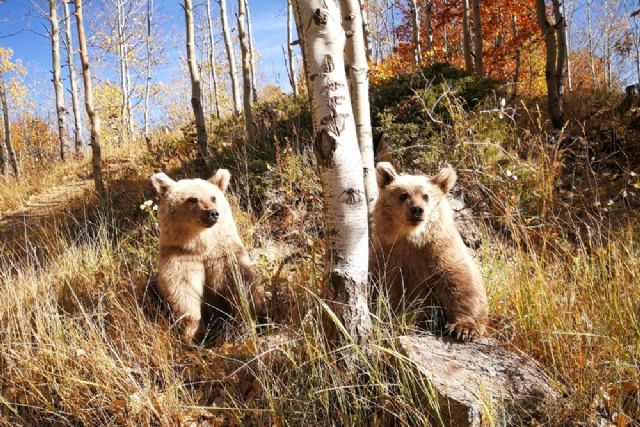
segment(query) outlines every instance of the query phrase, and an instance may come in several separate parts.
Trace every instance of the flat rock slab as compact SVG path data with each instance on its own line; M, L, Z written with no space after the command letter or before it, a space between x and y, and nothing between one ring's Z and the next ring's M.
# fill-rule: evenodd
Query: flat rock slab
M537 420L548 419L550 407L558 404L560 395L552 385L547 375L532 359L505 349L492 340L486 339L470 343L461 343L449 338L432 335L423 336L402 336L397 339L400 351L415 364L417 370L433 387L439 401L441 422L449 426L518 425L528 424Z

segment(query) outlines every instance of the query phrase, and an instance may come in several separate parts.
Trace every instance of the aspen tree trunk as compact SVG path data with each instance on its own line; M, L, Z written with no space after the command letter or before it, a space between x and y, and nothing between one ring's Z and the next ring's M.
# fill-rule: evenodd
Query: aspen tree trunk
M463 48L465 63L465 70L470 73L473 71L473 57L471 45L470 15L469 0L463 0Z
M82 0L74 0L75 6L77 30L79 42L79 51L81 60L85 99L86 110L90 123L90 137L92 152L92 167L95 186L98 193L103 197L106 193L102 177L101 161L100 130L100 122L94 109L92 84L90 70L87 45L83 20L83 5Z
M344 29L347 36L345 48L345 68L349 86L349 90L362 162L364 183L369 219L371 219L374 205L378 195L378 188L374 164L374 157L368 84L368 75L369 71L365 48L361 11L357 0L341 0L340 5Z
M444 22L443 29L443 47L445 55L446 61L449 62L450 60L449 40L448 35L448 26L447 22Z
M520 44L516 48L516 53L514 73L513 80L513 86L512 97L515 98L518 93L518 88L520 76L521 66L521 54L522 48ZM512 36L515 41L518 36L518 32L517 19L515 13L512 16Z
M150 104L149 106L150 89L152 77L151 73L152 63L152 50L151 46L152 38L152 21L154 5L153 0L147 0L147 14L146 18L147 23L146 40L146 75L144 99L144 136L146 144L149 150L151 149L151 141L149 125L149 112Z
M65 35L67 50L67 64L69 72L70 87L71 93L73 114L74 118L74 147L76 155L79 155L82 149L82 121L79 103L75 69L73 57L73 41L71 27L71 19L69 5L69 0L63 0L65 20Z
M566 6L566 0L562 4L562 12L565 17L566 23L567 54L566 64L567 74L567 82L568 90L572 92L572 74L571 63L569 54L571 50L571 28L569 19L567 19Z
M6 172L6 163L7 163L5 150L4 133L5 132L0 132L0 137L2 137L0 141L0 176L4 176ZM4 123L4 118L2 121L3 125Z
M211 68L211 78L215 112L217 120L221 118L219 106L218 89L218 80L216 68L215 51L215 41L213 29L210 4L212 0L206 0L206 8L209 43L210 48L209 51L209 61Z
M292 0L301 45L311 105L314 139L314 146L324 198L324 215L327 240L326 285L326 296L348 332L358 343L367 341L371 333L371 321L367 302L368 282L368 240L367 209L360 154L358 149L356 128L351 106L343 58L345 36L336 4L332 1L320 0Z
M410 0L410 9L412 21L412 38L414 53L414 62L417 68L421 66L422 60L422 54L420 42L420 30L419 9L417 4L417 0Z
M473 0L474 28L475 71L479 75L484 75L483 54L483 40L481 20L480 0Z
M433 47L433 40L432 17L432 1L428 0L425 6L425 16L426 38L426 49L427 53L431 58ZM431 59L429 59L428 63L432 63Z
M133 131L131 107L130 104L130 80L128 68L128 45L126 39L126 30L125 25L126 23L122 0L116 0L116 27L118 35L118 57L120 65L121 106L121 120L122 132L126 132L126 136L130 137Z
M229 72L231 81L232 92L234 113L239 115L240 109L240 97L237 78L237 72L234 49L231 38L230 30L228 24L226 5L226 0L219 0L221 23L229 68Z
M251 15L248 0L243 0L246 14L247 35L249 44L249 56L250 62L252 97L254 103L258 101L257 85L256 74L256 56L252 31Z
M250 48L248 37L245 27L246 17L245 0L238 0L238 13L237 17L238 25L238 30L240 42L242 62L243 90L243 103L246 132L247 141L251 144L255 143L256 139L255 127L253 122L252 105L252 86L251 71Z
M184 0L184 5L186 28L186 40L187 60L190 74L192 91L191 100L192 107L194 112L197 135L198 152L197 157L197 162L200 167L204 167L206 163L207 149L207 136L205 120L202 103L202 93L199 69L196 58L192 0Z
M560 130L564 125L563 110L564 82L566 66L566 40L564 30L564 20L561 14L559 0L552 0L555 20L554 24L550 23L546 13L546 6L544 0L536 0L536 10L538 23L543 33L546 49L546 61L545 74L547 86L548 100L548 108L553 127Z
M7 93L4 81L4 78L0 72L0 102L2 106L4 129L4 140L7 152L9 164L11 165L15 178L20 178L20 173L14 149L11 140L11 135L9 115L7 97Z
M297 97L299 95L296 71L295 66L295 59L293 47L293 12L291 2L291 0L287 0L288 5L287 10L287 44L288 66L288 71L290 83L292 87L293 95Z
M359 7L361 12L362 19L363 35L366 52L366 56L367 62L371 62L373 59L373 55L371 46L371 42L370 29L368 15L365 3L363 3L363 0L358 0Z
M52 59L53 73L53 83L54 87L58 129L58 133L60 153L61 160L65 160L65 153L68 148L66 118L66 111L64 97L64 90L61 79L60 51L59 42L59 23L57 13L57 4L56 0L49 0L49 9L50 13L49 18L51 26Z
M595 56L594 52L593 39L591 25L591 5L592 1L586 1L586 6L587 28L587 44L589 52L590 63L590 67L593 81L594 87L598 86L598 79L595 64Z

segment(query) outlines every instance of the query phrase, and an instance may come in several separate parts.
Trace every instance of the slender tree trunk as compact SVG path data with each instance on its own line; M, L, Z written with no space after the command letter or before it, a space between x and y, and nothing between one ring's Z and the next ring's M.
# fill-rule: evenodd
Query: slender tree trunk
M12 168L15 177L19 179L20 173L16 157L11 140L11 135L9 114L7 98L7 93L4 81L4 78L0 72L0 102L2 106L3 113L4 133L4 140L7 152L9 162Z
M198 148L197 162L203 169L206 163L207 153L207 136L205 120L202 103L202 93L200 75L199 69L196 58L192 0L184 0L184 6L186 26L186 40L187 60L189 68L192 92L191 97L191 102L194 113Z
M131 137L133 128L130 101L130 80L128 68L128 46L126 38L126 22L123 4L123 0L115 0L116 4L116 28L118 35L118 58L120 66L121 111L121 125L124 135L123 139Z
M595 64L595 58L593 42L593 38L591 26L591 1L586 1L587 32L587 46L589 51L590 65L591 72L593 81L594 87L598 87L598 79Z
M247 139L250 144L256 143L256 136L255 127L253 122L252 105L252 86L251 71L250 46L247 33L245 27L246 17L245 0L238 0L238 13L237 17L238 25L238 30L241 50L242 64L243 88L243 105Z
M79 103L75 69L73 57L73 41L71 27L71 20L69 4L69 0L63 0L65 19L65 31L67 51L67 62L69 73L70 86L72 102L72 106L74 119L74 146L76 155L80 155L83 146L82 137L82 121Z
M449 37L448 39L448 23L444 21L443 28L443 47L445 55L446 62L450 62Z
M369 98L368 79L369 71L364 41L363 26L361 21L362 17L358 0L341 0L340 5L344 29L347 36L345 48L345 68L349 86L349 90L362 162L364 183L367 204L370 220L378 194L378 188L374 164L374 156Z
M561 14L559 0L552 0L555 23L551 24L547 18L545 0L536 0L536 10L538 23L543 33L546 49L546 63L545 74L547 86L548 100L548 108L553 126L557 129L561 129L564 125L563 108L564 82L566 66L566 40L564 30L564 19Z
M473 0L474 28L475 71L479 75L484 75L483 54L483 40L481 19L480 0Z
M99 119L94 109L92 84L90 70L87 45L83 20L83 5L82 0L74 0L75 6L77 30L79 42L79 50L82 66L82 71L85 94L85 104L90 123L90 137L92 152L92 165L94 181L97 192L103 197L106 193L103 182L101 164L100 125Z
M154 8L154 4L153 0L147 0L147 12L146 51L146 75L144 99L144 137L148 149L151 150L151 142L149 118L150 102L149 100L150 96L150 89L152 77L152 49L151 45L152 41L152 21Z
M61 160L65 160L65 155L68 148L66 118L66 110L64 98L64 90L61 79L60 51L59 42L59 23L57 13L57 4L56 0L49 0L49 5L50 13L49 18L51 26L52 59L53 73L53 81L55 96L57 119L60 154Z
M571 46L571 28L570 21L567 17L566 8L566 0L562 4L562 11L566 21L566 28L567 50L566 68L567 70L567 82L568 90L572 92L572 71L570 58Z
M465 70L470 73L473 71L473 57L471 45L470 15L469 0L463 0L463 48L465 63Z
M4 131L0 132L0 137L2 137L0 141L0 175L3 176L6 174L6 167L7 159L5 150ZM4 128L4 117L2 120L3 126L3 130ZM1 104L0 107L2 107ZM4 107L3 110L4 112Z
M209 61L211 68L211 77L215 114L217 119L220 119L221 117L219 105L218 90L218 80L216 68L215 51L215 41L212 22L211 9L210 4L211 0L206 0L207 17L207 21L209 41Z
M432 16L432 8L433 6L431 0L427 0L425 6L425 16L426 38L426 48L427 54L431 58L433 54L433 39ZM428 61L429 63L433 62L430 58Z
M287 0L288 5L287 10L287 45L288 67L288 71L290 83L292 87L293 95L297 97L299 93L298 90L297 76L295 66L295 60L293 44L293 12L291 2L291 0Z
M240 109L240 97L237 78L237 70L236 66L235 55L228 23L226 7L226 0L219 0L221 23L229 68L229 72L231 81L232 92L234 113L239 115Z
M521 69L521 55L522 47L518 44L516 48L516 53L514 73L513 80L513 87L512 96L514 99L517 95ZM518 39L518 34L517 19L515 13L512 16L512 36L514 41Z
M420 30L419 9L417 4L417 0L410 0L410 9L412 21L412 38L414 54L414 64L419 68L422 63L422 53L420 41Z
M249 51L250 69L252 96L253 102L257 102L258 100L257 84L256 73L256 55L253 37L252 34L252 25L250 9L248 0L243 0L246 14L246 22L247 34L249 46Z
M315 151L324 198L325 233L327 237L326 296L332 303L332 307L348 332L358 342L365 342L371 336L371 321L367 303L368 279L368 242L367 209L360 154L358 149L356 128L351 106L343 58L345 36L336 4L332 1L320 0L293 0L294 9L299 36L301 40L305 71L311 104Z
M367 10L366 5L362 0L358 0L358 4L361 12L362 19L363 33L366 55L367 62L371 62L373 58L373 55L371 47L371 43L370 28Z

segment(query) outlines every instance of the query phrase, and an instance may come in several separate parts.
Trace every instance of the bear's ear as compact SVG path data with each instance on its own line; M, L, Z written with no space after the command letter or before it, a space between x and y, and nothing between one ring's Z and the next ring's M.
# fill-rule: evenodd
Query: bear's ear
M210 179L209 177L209 182L219 187L222 192L226 192L227 188L228 188L231 176L229 171L226 169L219 169Z
M443 168L435 177L431 178L431 182L436 185L446 194L454 187L457 181L457 174L453 168Z
M164 173L160 172L153 175L150 180L155 190L159 197L165 196L168 191L175 182L168 176Z
M380 189L384 188L396 179L398 175L394 168L390 163L386 162L379 162L376 167L376 174L377 182Z

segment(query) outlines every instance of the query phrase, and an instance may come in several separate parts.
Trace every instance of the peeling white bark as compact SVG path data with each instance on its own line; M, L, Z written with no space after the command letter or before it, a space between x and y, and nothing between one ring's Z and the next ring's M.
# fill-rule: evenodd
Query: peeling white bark
M74 146L76 155L81 153L83 143L82 140L82 119L80 111L80 106L78 98L78 92L76 80L76 75L73 57L73 41L71 29L71 20L69 6L69 0L63 0L65 19L65 35L67 51L67 63L69 74L70 86L74 119Z
M363 29L362 16L358 0L342 0L340 4L345 32L348 35L345 48L345 62L352 108L355 120L359 146L363 167L363 175L368 210L370 218L378 195L378 188L374 164L374 155L369 98L369 84L368 75L369 71L366 53L366 47Z
M301 39L307 85L310 97L314 135L314 146L324 198L325 233L327 240L327 281L325 293L349 334L360 342L366 341L371 333L371 321L367 303L368 267L368 230L366 196L364 188L362 164L358 147L356 129L345 72L343 53L345 38L338 9L334 1L323 0L292 0L299 35Z
M225 46L229 68L229 72L231 83L233 103L234 113L239 115L240 109L240 104L241 104L237 78L237 70L234 50L231 38L230 30L228 25L228 21L226 7L226 0L219 0L221 23Z
M55 98L57 118L60 158L65 161L65 155L68 148L67 138L66 115L66 110L64 98L64 89L62 85L61 76L59 37L59 24L57 12L57 4L56 0L49 0L49 17L51 28L50 34L52 46L51 53L52 51L53 82L55 93Z

